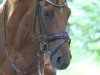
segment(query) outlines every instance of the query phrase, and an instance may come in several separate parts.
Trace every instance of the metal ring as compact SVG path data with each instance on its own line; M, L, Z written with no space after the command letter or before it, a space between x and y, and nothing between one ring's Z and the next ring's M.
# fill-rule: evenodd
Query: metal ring
M43 47L40 47L40 50L45 53L47 51L48 51L49 47L47 43L48 42L43 41L40 43L45 45L44 46L46 45L46 51L45 51Z

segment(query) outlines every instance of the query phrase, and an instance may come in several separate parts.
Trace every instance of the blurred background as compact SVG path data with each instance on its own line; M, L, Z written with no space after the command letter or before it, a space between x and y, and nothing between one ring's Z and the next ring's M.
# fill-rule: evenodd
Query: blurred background
M0 0L0 4L1 4L3 0Z
M57 75L100 75L100 0L68 0L68 5L71 9L72 13L71 12L71 16L70 16L68 25L66 29L70 34L71 40L72 40L71 43L71 52L73 57L69 66L66 70L61 71L57 71ZM0 0L0 3L2 3L2 0Z

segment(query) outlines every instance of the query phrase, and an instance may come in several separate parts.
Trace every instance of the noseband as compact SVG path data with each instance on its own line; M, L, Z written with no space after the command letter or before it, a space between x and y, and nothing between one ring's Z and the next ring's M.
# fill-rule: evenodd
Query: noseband
M71 41L69 37L67 32L62 32L54 33L49 35L45 33L46 36L44 38L44 34L43 30L46 31L45 26L44 28L44 23L42 17L42 15L40 5L40 1L42 0L36 0L36 10L34 20L34 26L33 24L34 28L34 35L36 35L36 23L38 19L38 33L39 31L38 35L39 33L38 37L36 36L35 36L39 42L40 48L38 51L36 56L35 59L33 59L32 63L26 67L23 71L19 69L16 65L16 63L15 65L12 59L9 55L8 52L8 48L7 35L6 28L7 30L6 25L7 27L6 20L6 14L4 13L4 26L5 40L4 50L6 54L8 60L12 68L16 71L18 75L26 75L31 69L34 63L34 60L36 60L36 63L38 71L38 75L41 75L40 66L40 58L43 53L48 52L50 54L51 58L65 42L68 42L70 45L70 41ZM65 40L61 42L58 46L59 47L56 47L53 51L52 53L49 49L49 45L48 44L53 41L58 39L63 39ZM56 4L48 0L45 0L45 1L54 6L60 8L65 7L67 5L67 1L65 0L64 4ZM6 5L5 7L5 11L4 12L6 12Z

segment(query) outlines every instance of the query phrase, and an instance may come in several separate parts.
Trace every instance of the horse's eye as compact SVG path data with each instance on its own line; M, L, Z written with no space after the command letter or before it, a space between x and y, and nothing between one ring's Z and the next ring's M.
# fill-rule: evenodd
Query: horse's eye
M48 16L46 17L50 16L50 13L48 11L44 11L44 16Z
M51 20L54 16L54 13L50 11L43 11L43 14L45 18L50 18Z

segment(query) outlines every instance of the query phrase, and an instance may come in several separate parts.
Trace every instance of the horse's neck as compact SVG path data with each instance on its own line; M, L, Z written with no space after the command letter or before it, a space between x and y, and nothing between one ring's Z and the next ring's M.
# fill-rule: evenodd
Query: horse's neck
M8 30L8 38L10 39L8 39L11 44L12 45L17 44L15 45L21 44L21 43L23 40L25 44L25 40L26 42L28 38L32 37L33 31L32 33L33 28L32 30L33 26L34 12L34 5L33 4L35 3L28 1L30 2L25 2L29 0L22 1L24 0L21 0L17 2L12 2L12 5L10 0L9 2L8 0L8 7L7 5L8 9L8 12L7 10L8 14L7 26Z
M8 37L9 50L13 58L15 58L13 59L18 58L18 62L17 61L17 59L16 60L16 64L17 63L23 62L23 64L26 60L27 63L24 63L26 64L28 63L28 65L30 61L31 62L33 58L33 52L34 54L36 53L36 49L38 48L37 42L33 34L33 30L34 14L34 9L35 7L33 2L35 1L31 0L21 0L17 2L13 2L11 0L8 0L7 9L7 16L8 14L7 19L7 39ZM26 56L27 58L27 59L25 58ZM11 5L11 1L12 3Z

